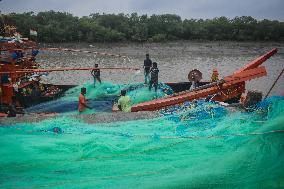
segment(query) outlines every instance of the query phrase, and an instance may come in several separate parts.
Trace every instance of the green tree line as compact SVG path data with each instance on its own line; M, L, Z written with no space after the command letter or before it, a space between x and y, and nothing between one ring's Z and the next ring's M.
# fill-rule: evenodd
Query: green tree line
M7 20L17 26L17 30L24 36L29 36L29 32L31 28L37 30L38 34L37 39L40 42L116 42L120 41L153 42L159 42L173 40L223 40L246 41L284 41L284 23L276 20L257 20L249 16L236 17L231 19L224 17L220 17L212 19L181 19L181 17L173 14L151 15L138 15L137 13L127 14L92 14L89 16L77 17L65 12L46 11L48 12L40 12L36 14L32 12L22 13L14 13L2 15L2 20Z

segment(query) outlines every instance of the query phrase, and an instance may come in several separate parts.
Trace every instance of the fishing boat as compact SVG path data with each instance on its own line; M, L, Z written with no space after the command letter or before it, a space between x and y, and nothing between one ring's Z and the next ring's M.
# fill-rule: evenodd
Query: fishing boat
M51 48L39 48L37 43L27 38L22 38L18 36L8 36L0 40L0 49L1 53L0 57L1 95L1 112L7 112L7 106L12 102L12 96L16 96L20 106L25 108L45 102L50 101L62 96L68 89L75 87L74 85L58 85L41 83L40 76L45 75L50 72L60 71L83 70L92 70L97 68L67 68L45 69L40 69L39 65L36 61L36 57L40 49L41 50L65 51L74 52L97 53L99 52L84 51L73 49ZM193 70L188 74L189 81L176 83L165 83L172 89L174 94L166 97L133 105L131 109L132 112L157 110L185 102L208 97L213 100L230 103L238 102L241 96L245 91L245 82L257 78L267 75L265 67L260 67L261 64L276 53L278 49L274 49L252 61L232 74L227 76L222 79L212 82L203 82L200 70ZM136 68L99 68L102 69L123 69L140 70ZM100 54L105 55L120 57L124 56L105 53ZM193 83L199 83L193 88Z
M1 91L0 96L0 100L1 104L0 109L1 112L7 112L7 106L12 102L12 96L15 96L20 106L25 108L33 105L47 101L52 100L60 96L67 90L73 86L61 86L41 83L40 76L47 74L43 72L39 72L31 71L39 69L39 65L36 61L36 58L39 51L40 50L36 42L27 38L22 38L21 34L16 31L16 27L12 25L5 25L5 35L0 38L0 87Z
M238 102L241 96L245 91L245 82L254 79L265 76L267 75L266 68L260 65L276 53L279 51L275 48L265 54L250 62L241 68L237 70L232 74L227 76L220 80L213 82L200 82L199 87L189 90L187 90L191 88L192 82L180 83L168 83L168 85L176 92L172 95L167 97L146 102L134 105L131 109L132 112L145 111L152 111L157 110L182 103L186 101L191 101L199 99L206 98L210 97L211 100L230 103Z

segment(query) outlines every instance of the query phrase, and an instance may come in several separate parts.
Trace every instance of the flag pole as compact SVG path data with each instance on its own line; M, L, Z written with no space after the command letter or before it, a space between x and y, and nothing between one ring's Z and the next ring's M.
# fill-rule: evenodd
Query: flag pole
M33 29L30 29L30 38L36 42L37 42L37 31Z

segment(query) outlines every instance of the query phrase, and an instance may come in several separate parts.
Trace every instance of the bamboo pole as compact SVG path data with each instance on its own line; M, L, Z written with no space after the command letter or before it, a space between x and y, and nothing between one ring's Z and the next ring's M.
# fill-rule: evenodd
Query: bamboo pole
M277 82L280 78L284 71L284 67L281 72L278 76L276 80L274 82L267 94L264 99L266 99L276 84Z

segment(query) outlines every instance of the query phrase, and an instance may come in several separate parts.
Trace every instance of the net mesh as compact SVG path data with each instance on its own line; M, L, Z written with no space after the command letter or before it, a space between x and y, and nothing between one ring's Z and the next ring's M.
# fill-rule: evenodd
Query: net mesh
M272 97L259 104L253 112L231 111L214 102L199 101L195 102L187 102L181 105L159 111L161 116L155 119L108 123L88 124L81 120L64 115L35 123L22 123L12 126L0 127L0 184L0 188L135 188L284 188L284 182L284 120L284 97ZM136 87L128 92L139 96L147 94L150 96L142 98L156 98L157 94L146 92L145 87ZM64 97L66 101L72 100L80 88L69 91L68 96ZM105 96L105 86L102 91L86 94L89 98L96 93L96 99L101 95ZM120 88L110 83L107 88L115 89L113 93L117 94Z
M136 104L144 102L163 97L167 95L174 94L170 87L164 84L159 83L157 93L153 90L149 92L148 86L143 84L138 83L124 84L116 84L105 82L97 84L95 88L92 82L87 82L80 86L75 87L67 91L64 96L56 100L44 103L28 108L26 111L30 113L41 112L55 112L64 113L70 115L77 114L78 104L78 97L80 93L81 88L84 87L87 89L86 97L89 101L88 100L88 105L93 108L91 110L89 109L84 112L84 114L90 114L98 112L111 112L112 110L113 103L118 101L119 96L122 89L127 90L127 95L131 96L132 104Z

